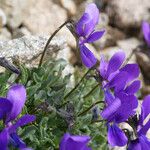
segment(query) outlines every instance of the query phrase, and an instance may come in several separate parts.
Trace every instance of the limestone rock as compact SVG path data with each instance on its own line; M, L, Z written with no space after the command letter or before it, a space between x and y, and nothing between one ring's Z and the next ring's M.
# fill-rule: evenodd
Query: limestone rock
M127 28L131 27L136 28L141 26L141 21L150 19L150 11L149 13L150 5L150 1L148 0L116 0L112 0L108 2L107 11L107 12L111 19L111 22L116 25L124 29Z
M24 11L26 7L27 9L27 5L28 7L29 1L27 0L0 0L0 6L3 10L7 17L7 24L10 28L14 29L20 26L23 20L24 16Z
M20 63L24 63L25 65L30 67L37 66L39 62L39 59L43 50L48 39L48 37L38 36L24 36L24 37L12 40L4 41L0 41L0 57L4 57L8 60L10 61L14 61L14 59L20 62ZM66 43L63 37L61 36L57 36L52 40L50 45L49 46L46 54L44 60L53 58L58 59L62 58L66 60L68 62L62 74L64 76L70 74L71 74L70 82L69 82L67 86L72 88L73 86L74 88L75 81L73 73L74 73L74 68L69 62L70 53L71 53L69 48L68 48ZM4 72L3 68L0 67L0 72Z
M98 49L102 50L107 47L117 46L116 45L118 40L123 40L125 38L125 34L117 29L118 28L114 28L110 26L107 26L100 29L105 29L106 32L105 33L100 40L96 41L94 44L96 47L96 49L100 50Z
M145 84L150 86L150 54L149 49L146 50L140 51L136 53L136 59L141 69L141 71L143 75L145 82Z
M118 47L126 52L127 57L130 56L130 55L135 48L136 48L141 44L139 40L133 37L134 38L131 38L123 40L117 41L117 43ZM136 62L135 56L134 54L130 60L130 62Z
M60 2L63 7L64 8L68 11L68 15L71 16L75 15L77 10L75 2L71 0L60 0Z
M1 29L4 25L6 25L7 19L6 15L2 9L0 9L0 31Z
M8 30L7 28L2 28L0 32L0 40L7 40L11 39L11 34Z
M33 65L37 65L39 61L39 57L43 51L44 48L47 41L48 37L38 36L24 36L24 37L17 39L5 41L0 41L0 55L1 57L12 58L14 57L19 59L20 62L33 66ZM68 48L63 38L64 37L58 36L60 37L55 37L51 42L51 43L48 48L47 53L45 56L45 59L49 59L53 57L62 58L67 59L65 60L69 59L65 57L69 56L68 54L67 56L59 55L59 57L58 56L59 51L64 51L64 55L66 50L67 51L67 55L69 52Z
M41 1L34 0L30 0L30 5L27 9L26 7L25 16L23 22L23 24L27 27L30 32L37 35L42 34L50 34L56 30L60 25L66 21L67 17L67 12L62 8L58 5L54 3L50 0L39 0Z
M31 35L30 31L26 28L25 27L21 27L21 28L18 29L18 28L14 30L13 29L12 37L13 39L20 38L24 36L29 35L27 36Z

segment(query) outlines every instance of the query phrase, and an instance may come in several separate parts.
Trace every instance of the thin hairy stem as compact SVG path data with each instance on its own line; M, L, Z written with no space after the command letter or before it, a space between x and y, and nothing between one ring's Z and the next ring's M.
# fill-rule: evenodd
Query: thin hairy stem
M65 99L69 97L77 88L82 82L87 75L91 70L90 68L83 76L80 80L75 86L64 98Z
M95 106L100 103L105 103L102 101L98 101L94 103L85 110L77 115L79 116L77 117L82 116L85 114Z
M84 96L82 97L85 98L86 98L92 94L90 93L93 93L98 86L99 88L99 83L97 84Z
M69 93L68 92L64 98L65 99L67 99L78 87L82 82L87 75L91 70L90 68L83 76L81 79ZM60 108L66 105L69 101L67 101L63 103L60 107Z
M123 66L125 66L129 61L132 57L133 55L137 50L135 48L130 54L124 63Z
M63 27L69 23L73 22L70 20L69 20L65 22L60 26L59 27L56 31L55 29L55 31L49 38L44 48L43 52L41 56L41 58L39 62L39 66L37 67L40 67L42 65L44 57L50 43L53 38L61 29Z

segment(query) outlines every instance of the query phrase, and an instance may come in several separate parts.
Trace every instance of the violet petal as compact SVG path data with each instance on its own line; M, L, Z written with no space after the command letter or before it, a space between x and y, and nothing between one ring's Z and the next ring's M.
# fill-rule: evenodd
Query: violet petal
M141 146L139 140L140 139L136 139L136 140L130 142L128 146L127 150L141 150Z
M76 26L76 31L79 36L84 36L84 28L85 24L88 20L89 19L89 15L86 13L83 14L83 15L77 23Z
M118 51L120 52L115 53L111 58L108 65L107 75L109 76L110 74L116 71L120 68L123 63L125 59L125 53L122 51Z
M14 147L21 148L26 148L26 145L22 140L16 133L12 133L11 135L10 133L11 143Z
M86 36L90 35L93 31L95 27L98 23L99 19L99 11L97 7L94 3L89 3L91 4L87 5L85 12L86 13L88 14L90 19L89 20L85 25L84 30Z
M16 131L17 128L23 126L32 122L35 121L36 117L33 115L26 115L22 116L21 118L19 118L17 122L9 128L9 132L11 133Z
M107 85L106 83L106 87L111 88L115 88L115 91L118 92L118 91L123 90L126 84L126 82L128 78L129 74L126 72L122 71L120 72L116 75L115 75L114 79L113 77L111 81L110 79L110 83L109 81Z
M150 95L149 95L145 97L142 103L141 110L141 114L139 122L140 122L140 124L141 126L147 116L149 115L150 111Z
M139 76L140 72L138 64L129 64L125 65L122 69L121 67L121 71L124 71L128 73L129 74L127 82L129 82L133 80L134 80Z
M138 101L136 97L137 96L131 95L127 95L127 94L122 92L122 93L117 94L117 96L121 101L121 105L118 110L116 114L115 115L115 122L119 123L127 120L130 116L134 115L135 111L135 109L136 109L138 105Z
M143 135L139 137L139 139L141 146L141 150L149 150L150 148L150 142L148 138L145 136Z
M140 80L137 80L133 82L128 86L127 87L125 90L126 93L131 94L135 94L137 91L138 93L138 91L140 88L141 84Z
M127 150L149 150L150 148L150 142L146 137L142 135L143 136L141 136L137 139L133 141L130 142Z
M103 31L97 31L91 34L86 40L87 43L91 43L97 40L98 40L104 35L105 31L106 30L101 30Z
M97 60L94 55L85 45L81 45L80 48L80 53L83 64L88 68L91 68L96 64Z
M3 129L0 133L0 150L9 150L7 148L9 137L9 135L7 129Z
M150 47L150 24L148 22L144 21L143 21L142 25L142 29L145 41L146 41L146 42Z
M150 120L139 130L138 134L139 136L143 135L147 135L146 134L150 127Z
M7 94L7 98L12 104L13 105L12 108L10 115L7 117L6 122L8 122L15 119L21 112L23 107L24 107L25 102L26 98L26 90L24 86L19 84L16 84L12 86L9 90Z
M119 147L124 146L126 145L128 140L124 132L115 124L111 125L108 125L108 136L107 134L109 144L112 146L121 146Z
M12 108L12 104L8 99L0 97L0 120L6 118L7 114L8 116Z
M73 136L67 133L67 134L64 135L60 143L60 150L71 150L69 149L74 150L91 150L85 145L87 145L90 139L90 137L88 136L83 136L73 135Z
M106 90L104 93L105 97L105 100L106 104L110 105L112 103L114 103L112 102L116 99L115 98L110 92L111 91Z
M106 106L106 108L102 111L101 115L104 119L109 120L109 118L112 118L115 113L116 113L118 109L121 105L121 103L120 99L116 98L110 105Z
M101 55L100 62L99 71L101 76L105 79L106 79L106 75L108 64L108 63L105 59L104 55Z

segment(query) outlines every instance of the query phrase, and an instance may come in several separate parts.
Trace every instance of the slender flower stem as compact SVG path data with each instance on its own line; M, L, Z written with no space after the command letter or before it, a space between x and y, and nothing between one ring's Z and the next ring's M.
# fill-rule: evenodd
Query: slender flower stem
M82 82L87 75L92 69L89 69L83 76L81 79L69 93L65 95L67 96L64 97L64 99L67 99L77 88ZM67 101L63 103L60 107L60 108L66 105L69 101Z
M137 48L133 49L133 50L128 57L124 63L123 66L125 66L129 61L132 57L133 55L137 50Z
M42 64L45 54L50 43L54 36L58 33L60 29L69 23L73 22L70 20L68 20L65 22L60 26L59 27L56 31L55 29L55 31L49 38L44 48L43 52L41 56L41 58L39 62L39 66L38 66L39 68Z
M83 76L81 79L75 86L64 98L65 99L69 97L77 88L82 82L87 75L91 70L90 68Z
M85 98L86 98L91 95L92 92L98 87L99 87L99 83L95 85L92 89L93 90L91 90L84 96L82 97Z
M96 123L104 122L106 120L94 120L96 121L91 121L91 124Z
M77 115L79 116L77 117L82 116L88 112L90 110L96 105L100 103L105 103L102 101L98 101L92 104L92 105L82 112Z

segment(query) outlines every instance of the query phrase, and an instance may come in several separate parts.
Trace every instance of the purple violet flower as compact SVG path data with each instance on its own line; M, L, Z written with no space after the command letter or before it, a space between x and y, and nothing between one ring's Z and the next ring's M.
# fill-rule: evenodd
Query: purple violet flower
M137 64L128 64L122 67L120 66L122 66L125 59L125 53L122 51L120 51L116 53L111 57L110 61L106 61L103 55L102 57L101 57L99 70L101 78L102 78L103 86L103 88L111 89L113 88L116 93L120 92L124 92L128 94L133 94L137 92L139 90L140 86L140 81L135 79L139 76L140 70L139 72L139 68Z
M22 109L24 106L26 98L26 90L24 86L19 84L14 84L16 85L12 85L7 94L7 97L5 98L0 98L0 119L4 119L3 120L5 124L5 128L0 132L0 149L3 150L8 150L8 144L12 144L13 146L22 150L25 149L30 150L30 148L27 148L26 145L20 138L17 134L17 130L18 128L34 121L35 120L35 116L33 115L25 115L20 118L16 121L15 121L19 114L21 113Z
M128 64L124 66L123 67L123 63L125 59L125 53L122 51L120 51L116 53L111 57L110 61L106 61L103 55L101 58L100 65L99 69L102 82L102 89L104 90L105 100L105 107L103 111L101 113L102 118L103 118L107 121L108 131L108 141L111 146L123 146L127 144L127 137L126 137L124 132L118 127L118 124L123 122L127 120L127 119L135 114L135 109L136 109L138 105L138 101L135 95L134 94L139 90L140 86L140 81L136 79L139 75L139 68L137 64Z
M150 24L148 22L144 21L143 20L142 27L142 33L143 31L144 38L148 46L150 47Z
M120 93L117 95L118 97L113 96L109 91L105 91L105 102L106 106L104 110L101 113L102 119L103 117L106 121L107 120L108 133L107 135L109 144L112 146L122 146L126 145L128 140L127 139L124 132L118 127L118 124L127 120L129 117L134 115L135 113L135 109L137 108L138 104L137 98L133 95L128 95L125 93Z
M94 3L92 3L87 6L85 11L83 15L77 23L76 26L76 31L79 38L79 42L78 45L80 49L80 53L83 64L88 68L91 68L96 64L97 60L92 52L87 48L85 44L87 43L91 43L101 38L103 35L105 31L104 30L100 31L95 31L95 27L98 23L99 19L99 11L97 7Z
M146 118L147 118L150 113L150 95L149 95L145 97L142 104L141 109L141 114L140 114L138 123L137 128L137 133L136 133L138 137L136 138L138 139L132 140L130 141L128 146L128 150L149 150L150 148L150 142L148 138L147 139L146 134L148 130L150 127L150 118L146 123L144 122Z
M62 138L60 144L60 150L93 150L87 146L88 142L90 141L90 137L88 136L71 135L69 133L66 133Z

